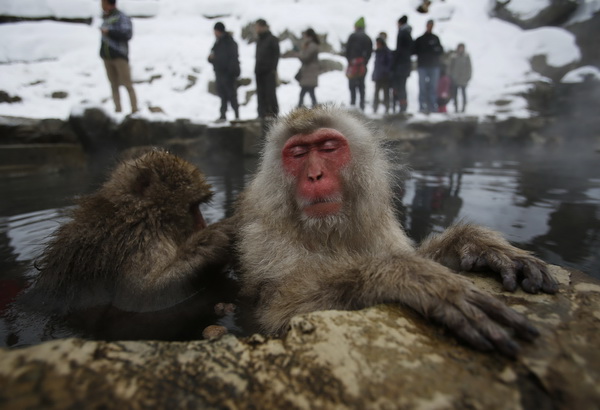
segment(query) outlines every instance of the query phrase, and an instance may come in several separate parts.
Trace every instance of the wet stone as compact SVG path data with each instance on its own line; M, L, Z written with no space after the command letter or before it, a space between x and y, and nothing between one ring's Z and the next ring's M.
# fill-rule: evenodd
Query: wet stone
M481 353L464 346L442 329L427 322L413 312L396 305L382 305L358 311L322 311L293 318L289 332L280 339L254 335L245 339L227 335L212 341L170 342L142 341L120 342L85 341L78 339L57 340L22 349L0 351L0 402L12 409L37 407L62 408L73 406L96 407L193 407L246 408L250 402L263 408L484 408L488 409L567 408L594 408L600 400L599 318L592 313L600 311L600 282L578 272L552 267L562 286L558 295L530 295L520 290L505 294L494 279L479 275L470 275L476 285L498 295L502 300L527 315L541 332L540 338L532 343L521 342L522 351L515 361L495 353Z

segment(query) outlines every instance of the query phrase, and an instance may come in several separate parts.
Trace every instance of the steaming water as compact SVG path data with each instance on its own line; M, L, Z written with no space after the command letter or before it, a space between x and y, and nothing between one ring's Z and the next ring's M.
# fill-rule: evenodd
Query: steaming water
M571 146L552 146L513 150L442 150L413 156L410 160L412 178L396 186L398 213L409 235L418 241L432 232L439 232L456 221L463 220L485 225L502 232L514 245L534 251L541 258L551 263L575 268L600 279L600 176L598 164L600 154L586 147L575 149ZM80 173L4 178L0 179L0 346L19 346L31 344L50 338L78 335L71 330L57 326L50 328L41 318L25 317L11 307L11 301L35 274L32 264L49 234L63 221L74 196L92 191L100 184L101 177ZM199 164L207 173L216 193L212 203L202 209L208 222L214 222L229 214L233 202L254 169L254 162L240 163L232 166L228 164L226 173L213 171Z

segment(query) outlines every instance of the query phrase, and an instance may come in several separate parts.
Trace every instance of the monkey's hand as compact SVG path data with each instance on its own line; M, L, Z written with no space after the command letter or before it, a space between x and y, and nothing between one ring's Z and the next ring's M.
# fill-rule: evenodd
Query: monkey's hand
M519 351L519 344L513 339L513 335L527 341L532 341L540 334L526 317L512 309L491 295L479 289L466 279L454 274L446 268L432 261L424 259L420 260L404 256L391 263L397 267L387 275L390 279L383 290L368 285L374 278L367 279L365 290L379 293L370 293L375 299L384 294L388 301L398 301L414 309L426 317L445 326L459 338L478 350L488 351L495 349L510 357L515 357Z
M436 301L431 299L434 303L426 309L425 314L434 320L446 326L458 337L477 349L485 351L496 349L509 357L516 357L520 349L519 345L501 325L513 330L516 336L530 342L539 336L539 332L524 316L510 308L492 296L476 288L469 283L460 291L452 290Z
M490 270L500 274L505 289L512 292L516 290L519 280L522 279L521 286L526 292L533 293L543 292L552 294L558 292L558 282L550 273L546 263L527 252L513 246L504 239L499 233L483 227L465 224L461 224L449 228L441 234L427 239L418 249L419 254L436 261L445 266L455 270L472 271L481 271Z
M195 233L191 236L186 244L186 247L190 253L207 256L210 259L217 259L228 256L231 252L232 242L232 230L229 224L222 223L218 223L212 224L201 230Z

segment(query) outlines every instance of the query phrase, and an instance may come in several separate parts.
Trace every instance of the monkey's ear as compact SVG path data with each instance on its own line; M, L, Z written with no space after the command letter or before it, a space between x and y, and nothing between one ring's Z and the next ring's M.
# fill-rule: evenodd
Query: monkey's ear
M131 188L133 193L140 196L143 196L145 192L152 182L152 171L147 168L137 168L137 174L134 180Z

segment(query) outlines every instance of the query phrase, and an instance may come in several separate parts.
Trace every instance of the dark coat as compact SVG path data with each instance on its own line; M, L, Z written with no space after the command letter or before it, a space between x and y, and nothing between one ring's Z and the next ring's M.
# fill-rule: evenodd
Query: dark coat
M255 73L258 75L266 74L272 72L276 72L280 54L279 41L270 31L265 31L267 32L260 33L258 37L256 49L255 68Z
M229 33L224 33L221 37L217 39L211 51L212 58L209 58L209 62L213 65L214 70L217 75L225 75L237 78L240 74L240 67L238 51L238 45Z
M375 59L374 70L372 76L373 81L377 81L389 79L391 77L393 57L392 51L386 46L375 50Z
M432 33L427 32L415 40L414 47L414 54L416 54L418 58L418 67L436 67L440 66L440 57L443 53L443 48L438 37Z
M346 57L349 63L355 58L361 57L365 59L365 64L367 64L371 56L373 49L373 44L371 39L364 31L364 29L359 29L350 35L346 45Z
M411 34L412 28L409 24L404 24L399 28L397 37L396 50L394 51L394 55L393 66L396 67L401 64L406 64L410 65L411 61L411 57L413 48L413 40Z

